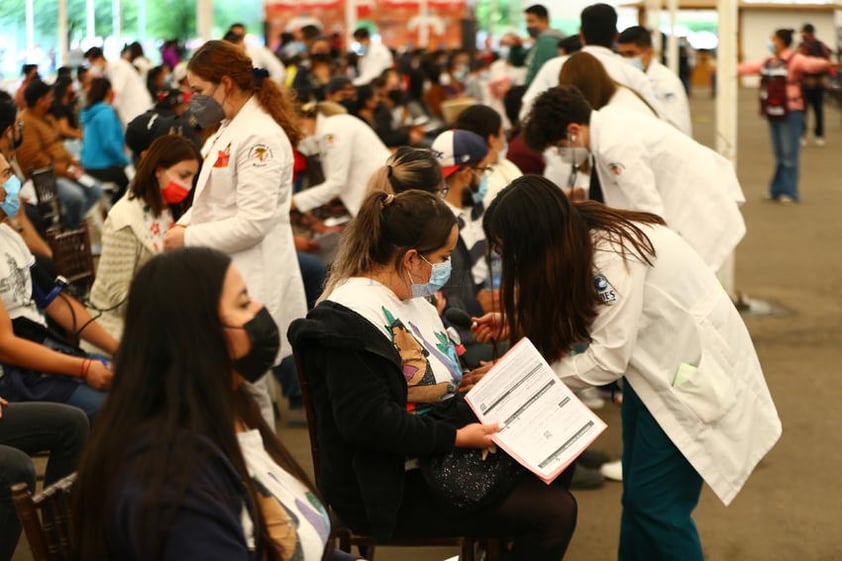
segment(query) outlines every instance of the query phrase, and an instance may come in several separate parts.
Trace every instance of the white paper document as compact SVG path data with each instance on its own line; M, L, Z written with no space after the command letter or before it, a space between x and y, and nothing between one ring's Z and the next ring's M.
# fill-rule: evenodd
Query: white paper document
M466 401L482 423L499 423L504 426L494 437L495 443L546 483L550 483L605 430L606 424L585 405L576 396L556 375L532 343L526 337L508 351L466 395Z

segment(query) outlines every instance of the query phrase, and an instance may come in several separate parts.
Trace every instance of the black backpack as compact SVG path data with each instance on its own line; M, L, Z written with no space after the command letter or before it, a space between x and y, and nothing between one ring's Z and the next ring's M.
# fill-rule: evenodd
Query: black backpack
M769 119L784 119L788 113L787 98L787 87L789 83L788 72L788 61L777 57L768 59L761 71L761 81L759 90L760 114Z

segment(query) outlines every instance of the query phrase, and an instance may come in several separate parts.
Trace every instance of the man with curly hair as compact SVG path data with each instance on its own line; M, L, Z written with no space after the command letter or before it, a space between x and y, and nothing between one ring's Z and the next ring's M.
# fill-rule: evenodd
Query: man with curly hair
M523 138L532 149L542 151L555 146L560 157L572 166L574 173L590 161L592 174L597 173L605 204L615 208L652 212L663 217L671 228L681 234L713 270L718 270L745 233L745 226L738 205L744 198L731 162L656 117L609 105L599 110L592 109L576 87L560 86L546 91L537 98L525 121Z

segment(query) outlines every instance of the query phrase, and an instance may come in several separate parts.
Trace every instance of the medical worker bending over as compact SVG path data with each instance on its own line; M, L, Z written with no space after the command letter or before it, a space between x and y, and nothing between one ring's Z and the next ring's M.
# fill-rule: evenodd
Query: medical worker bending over
M218 125L218 130L208 138L202 150L204 161L196 183L193 206L178 222L182 227L171 228L165 238L165 248L172 249L187 246L208 246L227 253L244 278L250 294L264 304L283 332L292 320L306 313L305 294L296 255L289 219L293 161L292 146L300 138L291 104L277 84L266 78L267 72L253 68L251 61L241 50L223 41L209 41L194 54L188 65L187 79L194 94L190 104L191 111L204 129ZM274 417L265 379L261 378L254 386L256 399L269 426L274 426ZM282 339L279 359L290 354L286 340Z
M649 212L660 216L693 247L713 270L718 270L745 234L745 225L738 206L744 199L735 171L730 161L657 118L609 104L599 110L593 110L578 90L571 86L560 86L546 91L537 98L524 126L524 137L530 147L539 152L556 145L560 156L576 170L592 155L606 205L614 208Z
M561 380L573 388L604 385L624 377L623 424L623 507L619 552L619 561L704 560L700 540L692 517L704 480L726 506L735 497L752 471L781 435L781 425L749 334L731 300L707 265L653 214L612 209L590 200L571 204L556 185L539 176L523 176L502 191L486 211L484 222L487 237L502 254L502 289L503 315L489 314L478 320L477 339L528 337L550 363ZM568 353L574 343L590 342L581 354Z

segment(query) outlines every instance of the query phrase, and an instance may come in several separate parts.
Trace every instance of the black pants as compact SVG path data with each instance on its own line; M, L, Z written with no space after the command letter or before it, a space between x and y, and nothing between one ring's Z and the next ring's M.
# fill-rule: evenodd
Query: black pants
M73 472L88 433L88 421L84 412L74 407L53 403L28 402L24 403L12 403L3 409L0 419L0 561L8 561L15 550L20 532L20 527L10 495L10 486L16 483L24 482L28 484L32 493L35 489L35 473L30 454L47 451L49 455L43 485L49 485Z
M823 103L824 87L820 86L814 88L803 87L803 95L805 103L805 117L803 123L803 131L802 136L806 136L807 128L807 114L812 107L815 118L814 134L816 138L824 138L824 126Z
M399 537L430 536L454 536L497 537L513 540L510 559L520 561L558 561L563 558L575 528L577 517L577 503L568 488L573 469L569 469L549 486L530 474L524 476L509 496L500 504L493 508L467 513L443 504L433 496L418 470L410 470L406 475L403 501L398 516L394 536Z

